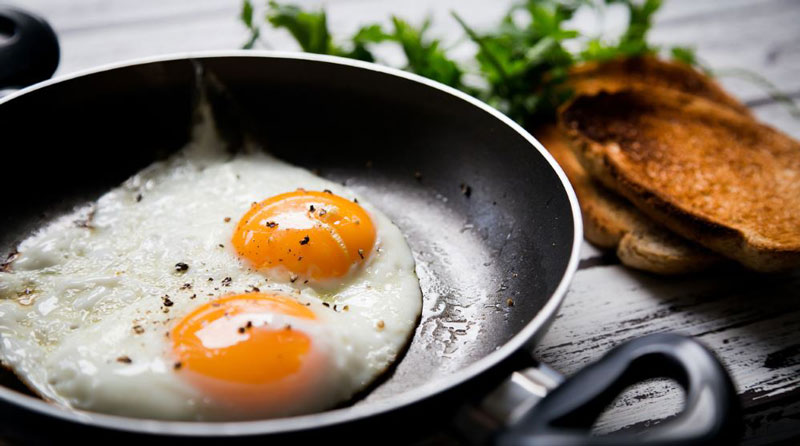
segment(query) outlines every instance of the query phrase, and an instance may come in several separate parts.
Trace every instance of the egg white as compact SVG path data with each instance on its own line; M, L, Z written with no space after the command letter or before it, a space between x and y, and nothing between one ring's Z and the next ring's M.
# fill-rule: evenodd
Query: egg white
M412 334L421 312L421 293L412 255L399 229L378 210L346 188L258 151L235 155L226 154L210 123L200 125L188 146L165 161L156 162L88 206L53 221L22 242L8 272L0 272L0 360L43 398L74 408L137 417L183 420L245 419L291 415L323 410L351 397L383 373L402 350ZM314 385L314 390L275 407L239 408L211 398L179 377L170 360L168 332L177 321L201 304L228 295L254 289L290 293L317 313L319 323L307 329L315 349L333 359L323 379ZM317 288L309 284L269 279L239 259L230 245L233 228L252 203L300 187L310 190L330 190L343 197L356 198L372 217L378 235L375 247L364 267L344 278ZM174 265L185 262L189 269L180 273ZM174 304L165 307L166 296Z

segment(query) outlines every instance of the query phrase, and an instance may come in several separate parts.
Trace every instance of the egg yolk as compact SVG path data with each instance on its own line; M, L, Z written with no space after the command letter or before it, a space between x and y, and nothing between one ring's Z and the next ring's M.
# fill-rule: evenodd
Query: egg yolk
M292 321L316 322L316 316L309 308L289 297L277 294L249 293L225 297L202 305L182 319L171 331L172 352L176 361L175 367L179 373L185 373L191 381L211 395L228 400L270 398L287 398L280 393L291 393L294 386L299 386L305 378L301 376L304 365L308 366L313 347L311 338L295 325L291 326ZM311 373L318 374L317 365L311 364Z
M376 232L372 221L366 211L357 203L326 191L322 192L298 190L271 197L254 205L240 220L233 234L232 243L238 254L257 268L267 268L284 267L292 274L315 280L321 280L345 276L353 265L360 265L368 258L375 242Z

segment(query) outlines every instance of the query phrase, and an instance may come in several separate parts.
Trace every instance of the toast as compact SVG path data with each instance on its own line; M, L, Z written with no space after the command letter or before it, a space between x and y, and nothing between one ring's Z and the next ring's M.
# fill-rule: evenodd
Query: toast
M638 209L676 233L755 270L776 271L800 266L800 143L770 127L760 124L734 107L670 88L639 84L614 92L599 90L594 96L579 95L560 109L560 124L582 164L591 176L632 202Z
M603 62L589 62L575 66L570 72L568 84L577 95L593 95L601 91L617 91L631 87L642 86L668 88L704 98L726 106L743 115L750 116L748 108L728 94L711 78L683 63L663 60L648 56L634 58L616 59Z
M700 271L718 263L723 259L704 248L675 235L655 223L636 209L633 205L620 196L592 180L567 144L566 138L555 125L547 125L534 130L534 135L548 150L562 167L574 188L579 201L584 221L584 235L587 240L602 248L614 249L621 262L630 267L660 274L677 274Z
M660 274L676 274L700 271L722 262L723 258L694 243L672 233L643 214L628 201L590 178L568 146L562 134L553 125L545 125L535 130L534 134L553 155L565 171L578 196L584 220L584 234L587 240L602 248L614 249L621 262L630 267ZM664 61L653 57L614 60L601 63L584 63L573 68L567 83L576 95L592 95L602 91L617 91L637 85L652 85L679 90L687 93L704 97L723 104L745 115L749 115L748 109L726 93L713 80L682 63Z

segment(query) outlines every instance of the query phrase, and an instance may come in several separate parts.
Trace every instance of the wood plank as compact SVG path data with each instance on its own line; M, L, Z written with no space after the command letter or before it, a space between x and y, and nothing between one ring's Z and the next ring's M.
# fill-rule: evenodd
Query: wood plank
M766 103L768 104L758 105L751 108L757 118L799 140L800 140L800 116L794 116L790 113L785 105L780 103ZM794 101L798 101L797 97Z
M665 279L625 269L613 258L585 244L582 253L582 265L556 323L536 351L541 358L570 375L619 342L654 331L675 331L696 336L720 355L730 370L748 408L747 429L750 444L797 436L800 414L800 303L795 303L799 276L758 276L737 271L699 277ZM24 6L40 12L52 22L62 40L63 56L60 74L109 62L173 52L238 48L248 34L237 20L240 3L234 0L72 0L26 0ZM732 0L711 2L669 0L659 14L651 37L660 44L689 44L697 47L699 56L714 68L746 67L769 78L781 88L800 95L800 26L800 2L789 0ZM391 12L419 23L428 13L434 17L433 35L445 36L448 43L459 41L463 34L448 13L455 9L477 28L490 27L506 9L511 0L488 2L481 0L440 0L434 3L423 0L328 0L329 23L336 34L348 34L365 22L386 22ZM596 432L604 433L627 427L635 429L679 411L684 397L670 382L658 381L639 385L622 395L598 422ZM770 102L763 91L739 80L724 78L722 84L741 99L755 103L755 115L800 139L800 125L780 105ZM268 30L264 35L275 49L297 48L285 33ZM474 47L466 43L455 50L456 57L467 59ZM575 25L583 28L594 26L579 16ZM387 52L385 58L399 64L396 53ZM293 3L320 5L318 0L300 0Z
M757 2L737 8L723 9L717 13L679 20L657 21L651 35L654 43L687 45L696 47L698 56L714 69L741 68L748 69L766 78L786 92L793 93L800 91L800 42L800 2L792 0L778 0L767 2ZM745 102L766 96L765 91L749 82L730 77L722 77L721 83ZM726 2L713 2L721 5Z
M103 63L155 54L210 49L236 48L245 40L246 32L236 21L240 3L227 0L181 0L166 2L151 0L132 2L121 0L80 0L68 3L49 0L29 0L28 8L39 11L51 20L62 39L64 57L60 74ZM794 57L800 49L795 43L800 39L800 27L793 26L800 21L800 3L784 0L713 2L697 2L686 0L665 1L664 9L658 16L652 35L654 41L661 44L683 44L696 46L700 57L714 68L743 67L758 72L789 92L800 91L800 58ZM462 38L463 34L448 12L456 10L478 29L490 27L508 7L509 1L486 2L478 0L440 0L434 4L421 0L403 2L347 0L326 2L331 28L338 34L347 35L366 21L386 22L392 12L417 23L429 14L434 18L433 33L452 43ZM749 83L724 77L723 84L745 101L766 97L765 92ZM295 49L294 45L284 34L267 31L264 36L276 49ZM593 29L587 14L579 14L574 25L581 29ZM468 44L455 48L455 56L467 59L475 47ZM606 19L611 28L623 18L610 13ZM298 1L307 6L320 5L319 1ZM698 17L705 21L698 27Z
M677 332L693 336L710 347L719 355L731 374L748 407L762 404L787 392L796 391L800 385L800 305L796 291L800 285L800 272L779 276L764 276L745 271L733 270L699 276L666 278L638 272L616 265L587 266L576 275L565 303L554 324L535 352L538 357L566 374L571 374L598 358L611 347L627 340L654 332ZM670 415L682 407L682 395L663 381L653 386L638 386L618 400L597 425L598 432L607 432ZM593 248L586 247L584 253L598 252Z

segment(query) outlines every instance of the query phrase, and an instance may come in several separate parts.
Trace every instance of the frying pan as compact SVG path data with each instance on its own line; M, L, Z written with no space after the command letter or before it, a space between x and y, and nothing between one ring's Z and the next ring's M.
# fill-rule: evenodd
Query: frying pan
M323 413L271 420L236 422L174 422L126 418L63 408L37 399L8 373L0 390L0 432L7 438L46 442L82 435L111 440L180 441L251 440L255 437L286 440L331 438L388 443L410 442L443 428L472 443L537 444L730 443L739 434L739 407L731 381L717 359L696 341L673 334L656 334L624 344L567 380L531 357L531 349L553 320L577 265L582 233L580 214L574 193L558 165L531 135L499 112L462 93L422 77L381 66L320 55L232 51L153 58L98 68L31 85L0 100L4 190L0 250L11 252L17 243L43 222L97 197L145 166L172 153L187 142L198 88L209 94L220 129L233 148L246 134L281 158L344 184L371 200L400 227L414 253L424 298L422 320L405 355L382 381L343 406ZM686 407L681 414L642 433L592 437L589 429L598 415L626 386L657 375L675 379L686 391ZM0 48L0 86L17 87L49 77L57 65L58 46L51 29L40 19L13 8L0 8L0 22L10 36Z

